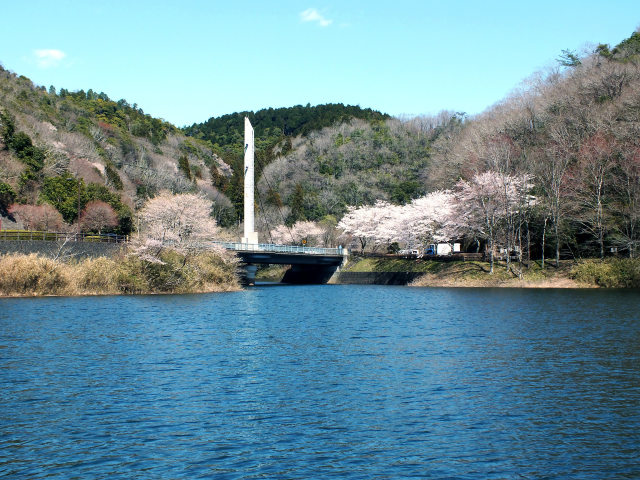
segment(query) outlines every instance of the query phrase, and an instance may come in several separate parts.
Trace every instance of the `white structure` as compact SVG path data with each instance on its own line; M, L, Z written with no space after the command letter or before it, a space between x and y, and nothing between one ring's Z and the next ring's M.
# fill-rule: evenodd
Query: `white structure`
M436 244L429 244L425 254L432 255L437 255L439 256L450 255L453 253L460 253L460 243L455 243L451 244L447 243L440 243Z
M244 153L244 238L243 236L240 243L249 244L258 244L258 235L255 230L254 223L255 210L254 199L254 131L249 119L245 116Z

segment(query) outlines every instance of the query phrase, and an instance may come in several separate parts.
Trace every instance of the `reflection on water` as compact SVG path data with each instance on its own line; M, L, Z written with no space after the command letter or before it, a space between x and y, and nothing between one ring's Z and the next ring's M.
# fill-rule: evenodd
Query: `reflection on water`
M265 286L229 294L127 297L0 299L0 476L8 478L364 478L640 478L640 350L639 294L632 291L445 289L357 286Z

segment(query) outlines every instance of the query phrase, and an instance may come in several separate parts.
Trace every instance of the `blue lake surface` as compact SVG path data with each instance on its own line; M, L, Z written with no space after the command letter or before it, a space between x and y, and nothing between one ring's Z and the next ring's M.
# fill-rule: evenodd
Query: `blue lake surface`
M344 285L340 286L260 286L236 293L166 296L0 299L0 477L27 479L193 479L303 479L326 478L363 479L639 479L640 471L640 292L604 290L434 289Z

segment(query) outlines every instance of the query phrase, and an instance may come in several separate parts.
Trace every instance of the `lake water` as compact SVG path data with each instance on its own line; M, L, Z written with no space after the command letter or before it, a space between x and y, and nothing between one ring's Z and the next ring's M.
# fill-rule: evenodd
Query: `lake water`
M640 477L640 299L638 291L477 289L426 289L350 285L346 286L261 286L236 293L177 296L0 299L0 478L95 479L255 479L259 478L430 479L636 479Z

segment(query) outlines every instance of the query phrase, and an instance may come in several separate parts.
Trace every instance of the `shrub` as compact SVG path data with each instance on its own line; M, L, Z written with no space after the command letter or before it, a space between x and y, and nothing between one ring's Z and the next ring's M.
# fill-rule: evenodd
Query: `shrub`
M571 271L570 276L580 282L596 285L606 288L640 288L640 259L617 259L597 260L584 260L578 263Z
M121 293L129 294L149 293L149 285L146 279L146 276L142 274L143 268L145 262L133 256L126 256L118 262L118 267L115 273L115 281L117 290Z
M142 273L145 277L152 291L163 293L180 292L189 291L190 283L190 278L185 256L173 250L165 249L160 255L161 262L144 262Z
M76 286L78 290L83 293L90 293L109 294L118 292L116 277L118 266L114 260L103 257L92 259L87 259L77 264L75 271Z
M235 258L230 257L226 258L224 254L222 255L211 252L206 252L195 257L192 262L192 268L195 273L195 285L201 291L207 291L213 286L228 286L233 287L238 285L237 266L237 262Z
M0 278L0 291L5 295L61 295L74 293L73 286L71 268L67 265L48 258L39 256L35 254L25 255L12 254L0 257L0 270L2 274Z

